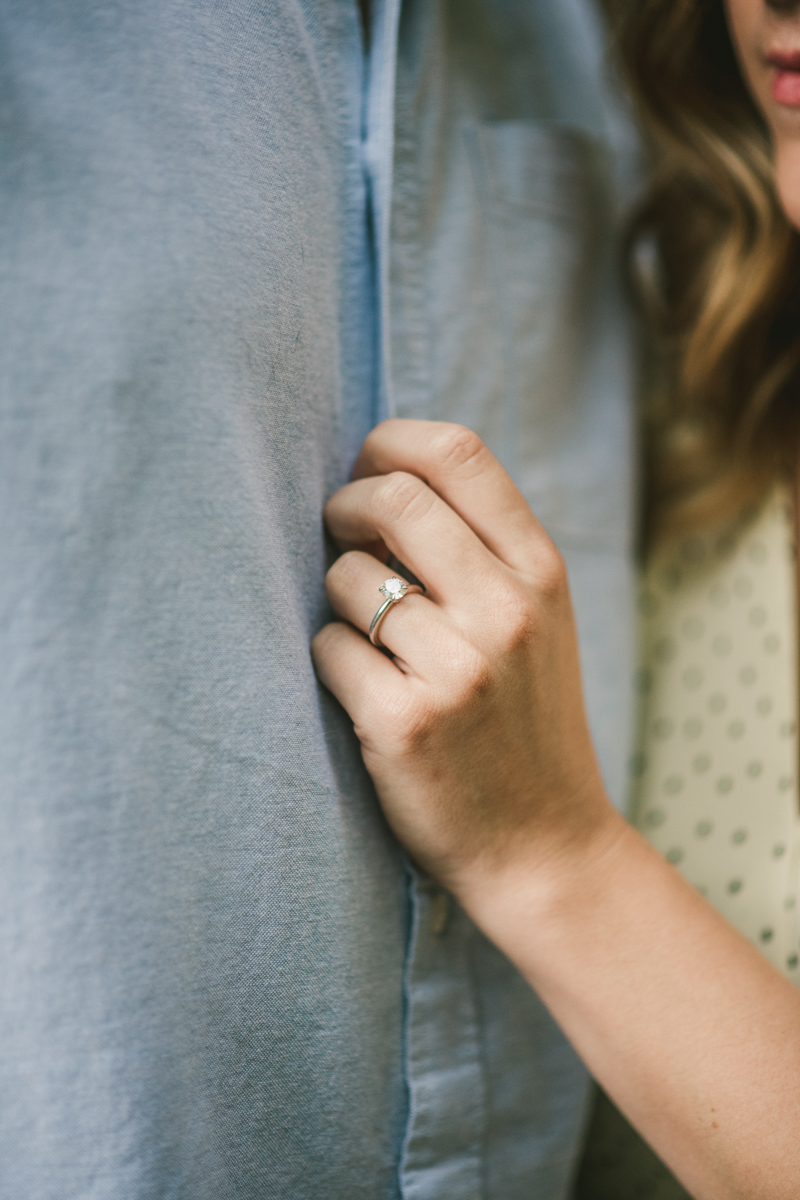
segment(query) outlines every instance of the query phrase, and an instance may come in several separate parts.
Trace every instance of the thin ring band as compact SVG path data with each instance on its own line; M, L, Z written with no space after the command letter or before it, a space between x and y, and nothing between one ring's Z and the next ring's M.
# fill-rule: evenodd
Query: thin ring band
M386 597L371 621L368 637L372 645L379 648L383 645L378 636L379 627L389 609L400 601L406 595L410 593L422 593L423 589L416 585L408 584L398 577L394 576L386 580L378 589Z

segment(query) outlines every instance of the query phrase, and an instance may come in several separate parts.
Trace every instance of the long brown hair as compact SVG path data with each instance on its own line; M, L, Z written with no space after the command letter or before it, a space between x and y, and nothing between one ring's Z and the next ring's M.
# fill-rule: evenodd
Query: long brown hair
M675 530L703 524L735 512L754 500L777 474L795 466L800 423L800 238L784 216L776 196L768 131L744 83L731 42L721 0L603 0L615 35L619 57L652 157L652 174L630 224L629 273L649 331L655 369L648 374L651 512L656 530Z

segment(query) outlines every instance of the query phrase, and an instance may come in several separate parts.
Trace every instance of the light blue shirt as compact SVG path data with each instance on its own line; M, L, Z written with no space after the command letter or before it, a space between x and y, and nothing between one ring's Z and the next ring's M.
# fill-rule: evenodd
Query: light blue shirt
M375 4L370 54L364 55L355 0L105 0L9 0L0 7L0 538L0 1199L5 1200L523 1200L564 1200L585 1108L586 1073L535 995L444 894L406 866L380 815L350 724L312 672L308 641L327 617L322 503L345 479L363 433L386 412L458 419L476 428L509 467L564 551L571 570L593 726L609 787L619 791L628 727L631 448L624 320L612 278L616 207L627 173L628 137L604 85L597 18L584 0L415 0Z

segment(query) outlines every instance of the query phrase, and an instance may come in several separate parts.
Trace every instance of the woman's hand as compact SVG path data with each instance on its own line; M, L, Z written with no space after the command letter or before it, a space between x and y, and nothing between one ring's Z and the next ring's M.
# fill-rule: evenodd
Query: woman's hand
M328 526L344 553L327 576L329 596L342 621L325 627L313 643L319 675L350 712L387 818L416 861L442 881L538 991L598 1080L693 1193L714 1200L792 1200L800 1177L800 998L794 989L613 811L604 794L584 715L575 631L563 562L507 475L476 437L458 426L391 420L370 434L357 464L358 479L337 492L327 507ZM389 609L379 634L395 659L372 647L364 635L378 606L390 551L427 585L426 596L408 595Z
M325 517L343 554L328 574L328 594L342 621L326 626L313 642L318 674L350 713L388 821L417 862L453 891L472 917L535 987L598 1080L690 1190L709 1200L794 1200L800 1173L800 995L613 811L604 794L584 715L576 639L564 564L513 484L478 438L459 426L390 420L371 433L357 462L357 479L332 497ZM389 551L426 583L427 595L408 595L389 609L379 632L393 660L364 637L377 609Z
M575 628L564 562L508 475L475 434L458 425L391 419L373 431L364 444L351 482L334 495L325 509L328 528L343 553L327 574L328 596L341 621L324 627L313 642L313 656L321 679L350 713L388 821L415 860L470 906L470 894L518 864L562 857L597 836L613 814L604 794L584 712ZM390 659L364 637L382 598L378 588L390 573L384 562L390 552L426 585L426 595L409 594L389 609L379 630Z

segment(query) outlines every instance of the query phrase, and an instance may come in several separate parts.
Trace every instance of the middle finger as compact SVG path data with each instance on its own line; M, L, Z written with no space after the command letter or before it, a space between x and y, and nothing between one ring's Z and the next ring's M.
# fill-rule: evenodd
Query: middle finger
M341 549L363 548L380 541L425 584L428 596L444 604L463 609L485 592L496 573L508 571L461 518L436 493L417 477L402 471L366 478L346 484L329 501L325 509L326 524Z

